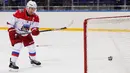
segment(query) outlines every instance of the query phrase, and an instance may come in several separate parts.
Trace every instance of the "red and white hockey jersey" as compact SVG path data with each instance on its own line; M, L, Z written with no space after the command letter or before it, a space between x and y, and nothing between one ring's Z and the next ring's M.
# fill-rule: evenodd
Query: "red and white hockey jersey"
M20 34L26 32L22 30L21 30L24 24L26 24L30 25L30 28L28 29L31 29L35 27L38 27L39 29L39 19L38 15L34 14L30 16L27 15L27 11L26 8L24 9L20 9L15 12L12 17L8 22L7 20L7 24L9 28L15 28L16 32Z

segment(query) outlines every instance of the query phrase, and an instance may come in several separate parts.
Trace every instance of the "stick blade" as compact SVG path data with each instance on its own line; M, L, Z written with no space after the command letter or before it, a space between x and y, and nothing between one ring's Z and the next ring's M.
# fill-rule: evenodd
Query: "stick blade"
M63 29L67 29L67 27L62 27L64 28L60 28Z

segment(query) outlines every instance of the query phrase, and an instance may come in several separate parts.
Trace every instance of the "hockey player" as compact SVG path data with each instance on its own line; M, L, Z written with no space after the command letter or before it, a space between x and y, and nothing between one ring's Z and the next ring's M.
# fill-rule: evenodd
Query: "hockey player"
M8 31L10 40L13 47L11 56L10 61L9 68L15 69L19 69L19 68L16 64L17 58L19 57L20 51L22 48L22 44L25 47L27 47L29 51L29 55L30 63L33 64L37 65L41 65L41 63L40 62L36 60L36 52L34 44L34 39L33 41L32 35L35 36L39 35L39 19L38 14L37 16L35 12L37 8L37 6L36 2L32 1L29 1L26 6L26 8L17 10L13 15L10 21L7 22L8 27ZM30 31L31 31L31 33L26 33ZM27 34L22 34L25 33Z

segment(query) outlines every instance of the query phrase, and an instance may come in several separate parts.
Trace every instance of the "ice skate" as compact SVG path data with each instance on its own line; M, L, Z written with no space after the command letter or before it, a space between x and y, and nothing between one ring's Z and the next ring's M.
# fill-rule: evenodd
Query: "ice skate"
M41 64L42 63L36 60L34 60L29 57L30 61L30 63L34 66L40 66Z
M19 68L16 64L16 63L11 61L11 57L10 60L10 64L9 65L10 71L16 71L17 72Z

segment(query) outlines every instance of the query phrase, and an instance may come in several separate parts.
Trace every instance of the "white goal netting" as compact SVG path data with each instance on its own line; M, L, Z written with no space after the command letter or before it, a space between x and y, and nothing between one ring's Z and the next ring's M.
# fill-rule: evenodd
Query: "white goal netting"
M86 57L85 60L85 70L87 70L86 73L95 73L94 71L98 70L97 71L97 73L104 73L104 71L106 71L105 73L130 73L130 16L117 16L113 17L104 17L94 18L86 19L84 23L84 48L86 51L84 52ZM109 62L108 57L112 56L113 58L111 62L110 60Z

